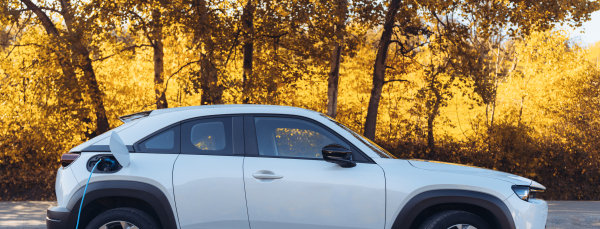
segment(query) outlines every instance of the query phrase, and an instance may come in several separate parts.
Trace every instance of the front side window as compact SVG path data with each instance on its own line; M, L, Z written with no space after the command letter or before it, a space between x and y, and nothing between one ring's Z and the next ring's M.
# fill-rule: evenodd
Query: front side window
M272 117L255 117L255 123L259 155L269 156L290 157L313 158L322 158L321 149L325 146L331 144L338 144L350 149L350 147L343 141L328 131L317 125L301 119Z
M365 137L353 131L349 128L333 119L327 116L322 114L322 116L326 118L330 121L334 123L348 132L372 150L382 158L397 159L394 155L390 153L386 150L372 141Z
M182 124L182 153L187 154L201 154L224 155L229 155L233 154L232 137L232 117L225 117L223 118L213 118L203 119L187 122Z

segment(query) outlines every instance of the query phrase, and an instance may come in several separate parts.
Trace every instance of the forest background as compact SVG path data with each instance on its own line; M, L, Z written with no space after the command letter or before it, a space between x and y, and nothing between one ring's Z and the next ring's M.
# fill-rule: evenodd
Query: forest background
M0 200L54 200L54 184L61 154L86 140L120 125L119 116L152 109L215 104L272 104L300 107L325 113L376 142L400 158L416 158L473 165L512 173L533 179L549 187L543 198L557 200L600 200L600 43L586 47L570 40L567 28L581 26L600 5L597 0L462 0L419 1L413 0L376 1L372 0L97 0L92 1L46 0L5 0L0 3Z

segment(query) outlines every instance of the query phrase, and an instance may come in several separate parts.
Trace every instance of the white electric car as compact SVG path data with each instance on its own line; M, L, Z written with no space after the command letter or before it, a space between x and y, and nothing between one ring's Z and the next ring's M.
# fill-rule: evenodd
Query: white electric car
M48 208L46 221L48 229L75 228L81 204L79 228L107 229L114 228L166 229L170 228L313 229L371 228L388 229L545 229L548 208L546 202L535 198L535 194L544 190L544 186L526 178L491 170L439 162L397 159L378 146L321 113L293 107L254 105L217 105L154 110L121 117L124 124L76 147L62 157L62 166L57 172L56 191L58 205ZM82 204L81 200L91 169L100 161L93 173ZM127 157L127 162L116 156L117 149L122 149Z

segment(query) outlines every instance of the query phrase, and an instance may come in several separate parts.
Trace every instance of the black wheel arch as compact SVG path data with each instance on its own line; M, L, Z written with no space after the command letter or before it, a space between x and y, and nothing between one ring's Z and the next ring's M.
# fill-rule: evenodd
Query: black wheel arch
M169 201L164 192L155 186L147 183L132 181L97 181L99 182L89 183L83 204L80 226L85 226L85 221L89 222L91 218L84 218L84 212L91 211L90 207L100 205L112 207L141 207L149 214L154 216L160 223L163 229L177 228L176 217ZM82 196L84 191L84 187L82 187L72 196L67 205L66 208L70 210L70 214L67 221L67 228L75 228ZM127 200L125 201L113 201L115 200ZM128 206L132 204L136 206Z
M497 225L501 229L515 229L515 224L510 211L503 201L492 195L480 192L464 190L455 190L450 189L446 190L436 190L426 191L415 196L408 201L403 207L397 216L392 226L392 229L409 229L418 228L418 222L423 221L427 215L421 214L433 209L438 209L438 211L451 209L453 206L459 209L453 210L471 210L478 209L483 211L473 213L483 217L481 218L487 218L486 221L496 221L488 223ZM485 217L486 213L490 217Z

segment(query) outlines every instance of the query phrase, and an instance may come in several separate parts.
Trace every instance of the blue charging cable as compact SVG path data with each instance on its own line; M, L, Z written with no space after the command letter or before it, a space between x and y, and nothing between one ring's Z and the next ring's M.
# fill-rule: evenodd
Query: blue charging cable
M82 208L82 206L87 190L88 185L92 175L95 170L96 166L102 161L104 160L100 159L99 159L92 169L89 177L86 184L83 195L81 201L78 215L77 220L77 224L75 229L77 229L79 224L80 216ZM109 159L109 158L103 159L108 162L112 162L111 167L114 166L115 162Z

